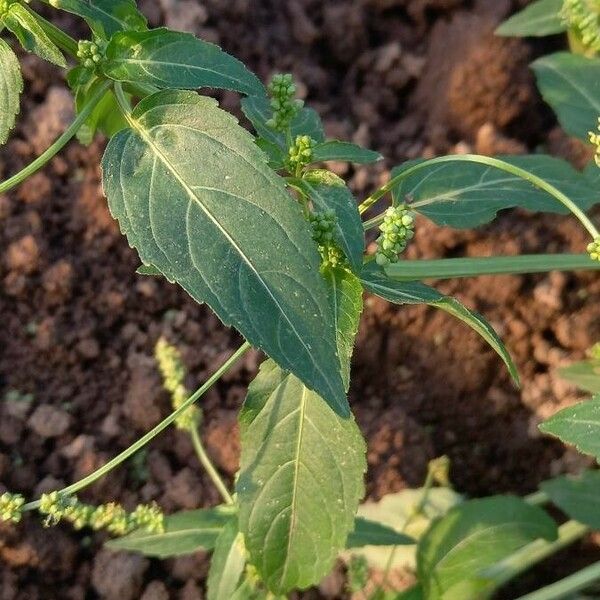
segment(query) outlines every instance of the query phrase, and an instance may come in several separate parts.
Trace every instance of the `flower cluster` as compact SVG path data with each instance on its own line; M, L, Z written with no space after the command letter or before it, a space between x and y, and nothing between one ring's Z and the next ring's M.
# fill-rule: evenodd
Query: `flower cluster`
M337 217L334 211L330 209L325 211L313 213L308 217L311 225L313 239L317 242L322 259L322 268L329 268L342 267L346 265L346 258L343 252L334 241L334 232L337 222Z
M163 386L170 393L172 405L175 410L179 409L188 398L189 392L185 386L184 382L186 375L186 370L179 352L176 348L168 343L164 338L160 338L155 347L155 355L163 380ZM181 429L188 430L198 425L202 414L198 408L192 406L177 418L175 422L176 426Z
M40 500L39 513L46 515L45 526L55 525L64 520L70 523L77 529L89 527L95 530L103 529L116 536L122 536L134 530L142 528L150 532L161 533L164 529L164 516L157 504L145 505L139 505L132 513L128 513L120 504L113 502L96 507L79 502L76 497L54 492L43 494Z
M285 132L294 118L304 105L304 101L294 98L297 90L291 74L275 74L267 88L271 99L270 105L273 110L273 115L267 122L268 126L278 131Z
M587 251L589 255L592 260L600 261L600 236L592 242L587 246Z
M595 159L596 163L600 168L600 117L598 120L598 132L592 132L594 131L589 132L589 137L590 141L596 148Z
M388 208L384 215L384 220L380 227L381 234L377 240L377 244L376 261L378 265L385 266L398 261L399 254L404 251L408 243L414 236L414 216L405 204L400 206Z
M563 6L561 12L561 16L564 22L572 29L576 31L585 47L596 52L600 52L600 2L597 0L564 0Z
M290 173L297 174L307 165L311 163L313 159L313 154L314 142L310 136L303 135L305 136L297 136L293 145L289 148L288 157L286 163L286 167Z
M95 69L98 64L103 60L103 55L99 46L98 43L87 40L81 40L78 42L77 57L83 66L88 69Z
M24 497L19 494L13 494L6 492L0 496L0 520L16 523L20 521L22 516L22 508L25 502Z

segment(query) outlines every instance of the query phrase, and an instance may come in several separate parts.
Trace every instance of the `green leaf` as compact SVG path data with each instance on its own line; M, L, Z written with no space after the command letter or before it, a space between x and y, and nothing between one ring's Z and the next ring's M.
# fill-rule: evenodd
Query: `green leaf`
M350 363L354 348L355 338L358 330L363 307L363 288L358 278L346 270L341 268L327 269L325 276L330 288L330 297L333 305L334 325L336 333L336 340L341 367L341 373L346 391L350 383Z
M66 61L63 55L56 45L52 42L41 26L32 12L22 4L18 3L14 3L10 5L7 13L3 18L3 23L17 38L24 49L35 54L41 58L62 67L67 67Z
M269 99L263 94L242 99L241 105L243 113L252 124L260 137L274 145L280 148L282 160L287 157L288 146L285 135L273 129L266 124L273 114ZM299 112L290 125L291 136L294 140L297 135L309 135L315 142L325 142L325 135L320 116L313 109L305 107Z
M557 525L542 509L528 504L519 498L507 496L498 496L489 498L468 501L450 510L447 515L435 522L419 543L417 554L419 580L423 586L427 600L483 600L490 597L497 585L493 578L485 577L485 570L529 543L539 538L554 541L557 536Z
M217 539L223 529L235 516L230 508L222 506L214 508L180 512L166 517L164 522L166 530L162 533L150 533L146 531L139 530L120 538L109 541L106 545L111 549L135 552L148 556L163 558L188 554L201 550L208 551L214 548Z
M400 492L386 495L377 502L367 502L358 507L358 517L369 521L378 523L382 526L390 528L396 535L402 536L406 535L417 540L428 530L433 520L443 515L462 501L462 497L449 488L434 488L429 491L421 514L414 516L414 509L423 500L423 489L407 489ZM342 556L346 562L353 556L364 557L372 568L379 570L385 570L389 564L391 569L407 568L414 569L416 565L415 558L416 545L399 545L394 551L394 544L383 546L371 544L367 546L352 548L344 552ZM389 562L392 551L393 555L391 563ZM348 540L352 541L352 534Z
M596 129L600 112L600 58L589 58L565 52L561 52L540 58L533 63L532 67L536 74L538 85L544 99L554 110L563 129L570 134L589 142L588 132Z
M147 26L146 18L138 11L135 1L131 0L50 0L50 4L57 9L66 11L81 17L84 19L96 37L108 39L118 31L137 30L144 30Z
M221 50L219 46L196 38L192 34L172 31L163 28L140 32L123 32L115 34L111 40L106 51L106 59L102 64L102 70L107 77L122 82L131 82L149 84L162 88L190 89L207 88L219 88L231 90L246 94L259 94L265 92L261 82L237 59Z
M242 448L240 473L236 487L240 506L240 525L252 563L269 589L276 593L284 593L297 588L303 589L320 581L330 570L340 549L344 547L348 534L354 528L354 518L359 501L364 492L363 476L366 469L364 441L352 416L340 417L316 394L307 389L297 378L283 371L270 360L263 364L257 377L252 383L240 415L241 444Z
M580 452L591 455L600 461L600 394L593 398L562 410L539 426L539 429L543 432L557 437L566 444L574 445Z
M20 95L23 90L23 81L18 59L10 47L4 40L0 39L0 145L5 143L11 130L14 126L16 117L20 109Z
M472 228L494 220L499 210L518 207L533 211L567 214L568 210L553 197L521 178L490 166L468 162L458 165L448 162L425 168L403 180L393 191L396 202L404 202L408 197L413 208L439 225L457 228ZM585 211L598 202L598 196L589 179L563 160L544 155L504 156L498 158L537 175L563 192L581 208ZM423 160L406 162L393 170L392 176L398 175ZM594 127L597 117L588 127Z
M232 519L224 528L217 539L207 579L207 600L231 600L243 573L246 562L243 537L239 531L237 521Z
M600 394L600 361L596 360L588 360L575 363L559 370L559 374L564 378L574 383L579 387L594 394Z
M136 271L137 274L147 276L158 276L162 277L162 273L155 267L151 265L141 265Z
M541 37L549 35L561 33L567 30L567 25L559 15L563 5L563 0L537 0L508 19L497 28L496 34L504 36L527 37Z
M398 532L394 529L378 522L358 517L355 520L355 527L348 537L345 547L349 549L367 546L384 546L411 545L416 543L415 539L405 534Z
M539 488L549 497L552 502L571 518L596 530L600 530L600 471L592 471L588 470L577 476L569 476L559 477L542 483Z
M361 164L367 164L376 162L382 160L383 156L377 152L363 148L355 144L336 140L331 140L319 144L314 147L313 154L313 162L332 161L344 161Z
M319 272L320 258L299 205L288 195L282 179L270 170L250 134L240 127L232 116L218 108L216 101L193 93L169 91L152 95L138 105L132 115L134 128L119 132L109 143L103 161L103 182L110 209L132 246L137 249L143 263L155 266L169 281L178 283L197 301L207 303L227 325L234 325L250 343L261 348L284 368L291 370L311 388L316 390L341 414L348 415L327 286Z
M351 191L345 186L334 186L315 183L311 180L309 171L306 178L299 182L303 190L309 197L318 211L334 210L337 220L334 232L334 238L349 260L353 270L359 272L363 263L363 255L365 248L365 239L363 226L358 209L357 203Z
M519 376L515 364L499 336L483 316L478 313L467 308L455 298L445 296L433 289L419 282L403 281L398 281L387 277L381 268L372 261L366 265L361 274L361 281L367 290L391 302L398 304L426 304L445 311L464 322L480 335L502 359L515 383L519 386Z

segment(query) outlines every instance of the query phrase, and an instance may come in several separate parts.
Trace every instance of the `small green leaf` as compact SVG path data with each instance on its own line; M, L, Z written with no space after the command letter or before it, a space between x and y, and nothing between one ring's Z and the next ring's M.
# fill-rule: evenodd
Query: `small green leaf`
M143 263L153 265L171 282L177 282L197 301L207 303L227 325L234 325L250 343L261 348L284 368L291 370L342 414L349 414L341 373L328 288L319 272L320 258L299 204L290 197L282 180L266 164L264 154L256 147L250 134L239 126L232 116L218 108L216 101L190 92L167 91L152 95L137 105L132 117L135 128L119 132L109 143L103 161L103 182L110 209L132 247L137 249Z
M155 276L162 277L162 272L155 267L151 265L141 265L136 271L137 274L147 276Z
M433 520L445 514L453 507L462 502L462 497L449 488L433 488L428 492L426 501L420 514L415 516L414 511L423 499L423 489L407 489L400 492L386 495L377 502L367 502L359 506L358 513L359 518L380 524L391 529L397 535L402 536L406 535L415 540L419 539L429 528ZM371 568L384 571L390 563L390 569L408 568L413 570L416 565L415 558L416 546L402 544L394 549L394 543L385 546L372 544L362 547L350 548L341 554L346 563L351 556L364 557Z
M438 308L456 317L468 325L482 337L502 359L515 383L519 386L519 375L514 363L502 341L494 330L482 315L469 309L457 300L451 297L444 296L435 290L419 282L403 281L398 281L387 277L381 268L372 261L366 265L361 274L361 281L367 290L391 302L398 304L427 304L433 307Z
M557 437L566 444L574 445L580 452L591 455L600 461L600 394L593 398L562 410L539 426L539 429L543 432Z
M330 570L340 549L344 548L348 534L354 526L354 519L358 503L364 492L363 476L366 469L364 442L353 417L340 417L316 394L307 389L297 378L283 371L270 360L263 364L257 377L252 383L240 415L241 444L242 448L240 474L236 486L240 508L240 525L252 563L269 589L276 593L284 593L297 588L303 589L320 581Z
M381 523L363 518L357 517L355 520L355 527L348 537L346 545L347 549L369 546L385 546L408 545L415 544L416 540L405 534L397 532L396 530Z
M334 238L349 260L354 271L359 272L363 263L363 255L365 247L365 240L364 231L357 204L352 192L345 186L334 186L312 183L311 178L305 178L299 182L303 190L311 200L318 211L334 210L337 220L334 232Z
M382 155L374 151L366 149L352 143L334 140L330 140L316 145L313 150L313 158L314 162L331 161L345 161L360 164L367 164L376 162L382 159Z
M52 42L43 29L32 12L22 4L18 3L14 3L10 5L7 13L3 18L3 23L17 38L25 50L33 53L43 59L62 67L67 67L66 61L63 55L56 45Z
M232 519L224 528L217 539L207 579L207 600L230 600L237 588L245 567L246 562L243 537L239 531L237 521Z
M472 228L486 223L494 219L500 210L515 207L520 207L532 211L566 214L568 210L552 196L533 186L528 181L490 166L467 162L459 165L450 162L432 165L417 172L403 180L393 191L395 202L404 202L407 197L413 209L424 215L439 225L457 228ZM540 177L564 193L583 210L587 210L600 200L588 177L577 171L565 161L545 155L525 156L506 156L498 157L510 164L526 170ZM396 176L424 160L406 162L393 170L392 176ZM597 121L597 116L589 123L588 128L593 128Z
M347 270L338 268L328 270L325 276L330 288L330 296L333 304L334 324L339 358L341 365L341 373L346 391L350 383L350 363L354 348L355 338L358 330L363 307L363 288L358 278Z
M213 508L181 512L165 517L165 531L161 533L151 533L139 530L120 538L109 541L107 545L110 549L135 552L154 557L163 558L180 555L190 554L199 550L207 551L213 549L217 539L223 529L235 516L230 508L225 506Z
M590 360L578 362L563 368L559 370L559 374L564 378L574 383L579 387L594 394L600 394L600 361L590 359Z
M450 510L447 515L435 522L419 543L417 554L419 580L423 586L426 599L434 600L484 600L490 597L498 585L492 577L486 577L485 570L536 539L541 538L552 541L557 538L557 525L540 507L529 505L518 497L498 496L489 498L468 501Z
M561 33L567 30L567 25L559 15L563 5L563 0L537 0L512 16L498 27L496 31L496 35L522 37L541 37L549 35Z
M246 94L257 94L264 93L264 88L256 76L252 73L237 59L221 50L219 46L199 39L191 34L161 28L142 32L121 32L114 35L109 44L106 53L106 59L102 64L102 70L106 76L117 81L149 84L162 88L190 89L207 88L218 88L231 90Z
M569 476L559 477L542 483L539 488L549 497L552 502L571 518L596 530L600 530L600 471L592 471L588 470L577 476Z
M0 145L5 143L11 130L14 126L16 117L20 109L20 95L23 90L23 81L18 59L10 47L4 40L0 39Z
M50 4L57 9L66 11L81 17L84 19L96 37L108 39L115 33L119 31L136 30L144 30L147 26L146 18L138 10L134 0L50 0Z
M288 150L286 136L270 127L266 124L273 114L269 99L263 94L242 99L242 110L247 118L252 124L260 137L281 149L282 160L286 159ZM299 112L290 125L291 136L294 140L297 135L307 135L317 142L323 142L325 138L323 126L319 115L313 109L305 107Z
M561 52L540 58L533 63L532 67L536 74L538 85L544 99L556 112L561 125L566 132L588 142L588 132L594 130L597 126L600 109L600 58L590 58L565 52Z

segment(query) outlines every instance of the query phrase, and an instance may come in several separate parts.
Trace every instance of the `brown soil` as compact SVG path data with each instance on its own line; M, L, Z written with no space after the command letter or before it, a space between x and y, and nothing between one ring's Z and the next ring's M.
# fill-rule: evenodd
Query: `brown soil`
M0 315L0 396L16 389L22 396L0 404L0 483L31 498L91 472L166 415L169 409L152 360L153 343L163 334L183 349L192 387L202 382L239 342L238 336L173 285L135 275L138 260L110 217L100 190L98 162L104 145L100 140L87 149L72 143L59 158L13 193L0 197ZM545 146L552 152L581 162L587 151L561 133L539 98L526 63L538 54L560 47L560 39L530 43L493 38L493 25L525 2L440 0L360 0L325 3L317 0L141 1L152 23L190 29L242 58L265 79L274 71L293 71L308 99L323 115L328 133L375 148L388 157L387 163L370 169L333 166L349 178L358 196L386 178L390 166L408 158L445 152L522 152ZM592 275L554 274L546 276L481 278L439 285L485 314L507 342L523 377L523 391L515 390L498 358L464 325L428 308L395 308L369 297L355 355L351 401L369 446L368 495L373 498L421 483L428 459L445 453L452 459L452 478L458 490L469 495L532 491L543 478L582 467L589 461L536 432L539 421L578 398L576 390L555 376L556 367L578 358L600 335L600 280ZM200 555L161 562L102 551L102 538L60 527L45 532L34 518L20 525L0 527L0 600L38 600L100 598L111 600L201 599L208 562ZM172 429L153 442L139 457L81 495L88 502L119 500L127 505L155 500L168 512L216 503L219 499L195 460L189 439ZM511 211L477 232L441 231L422 221L410 256L427 257L580 250L586 241L573 220ZM26 87L21 124L0 154L0 176L10 174L43 150L66 125L73 111L57 71L31 57L23 57ZM249 354L203 401L205 442L221 470L231 478L236 471L239 450L235 416L261 356ZM529 588L597 558L598 550L589 541L535 571L525 582ZM303 598L342 598L342 579L337 574ZM236 96L226 93L220 98L226 107L238 111Z

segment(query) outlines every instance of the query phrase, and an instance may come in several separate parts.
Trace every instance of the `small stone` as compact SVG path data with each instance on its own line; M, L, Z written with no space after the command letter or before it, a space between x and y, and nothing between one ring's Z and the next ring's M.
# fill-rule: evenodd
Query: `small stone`
M30 428L39 435L44 438L48 438L59 437L67 431L71 423L71 418L69 414L62 410L50 405L40 405L33 413L28 422Z
M17 241L12 243L8 248L6 254L6 261L8 269L27 274L34 272L39 267L40 253L38 245L35 239L32 235L27 235Z
M143 594L139 600L169 600L169 594L167 589L165 585L160 581L152 581L145 589Z
M104 600L134 600L139 599L144 575L149 565L149 560L139 555L118 552L118 553L103 549L95 557L92 574L92 585L100 597Z

